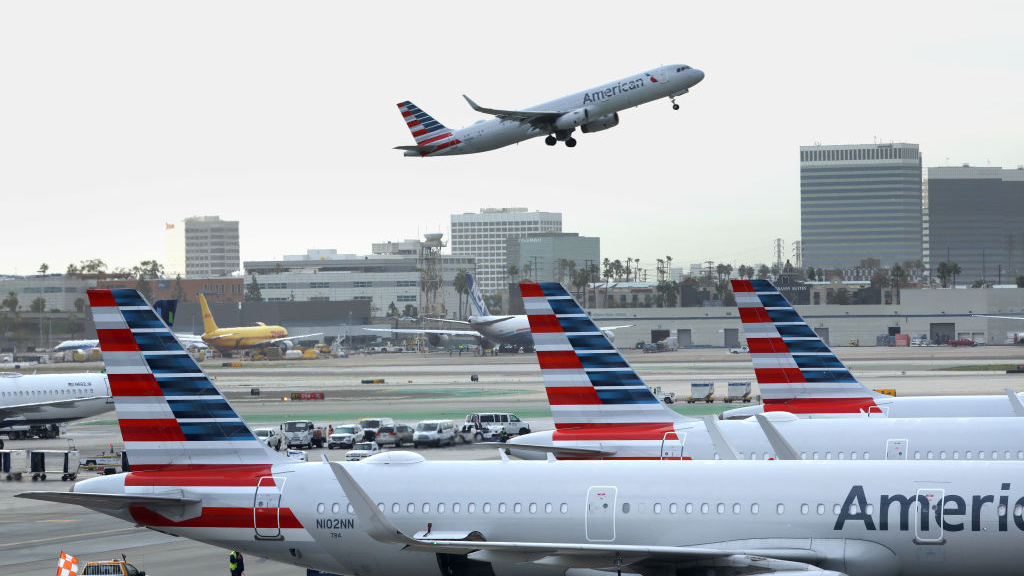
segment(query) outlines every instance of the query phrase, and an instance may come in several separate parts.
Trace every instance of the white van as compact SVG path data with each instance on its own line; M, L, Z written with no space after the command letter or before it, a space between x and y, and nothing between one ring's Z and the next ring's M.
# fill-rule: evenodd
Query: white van
M467 415L463 430L474 434L473 440L477 442L490 438L504 430L506 434L510 436L531 433L531 426L529 422L522 421L519 417L511 413L473 413Z
M420 422L416 425L413 437L413 443L416 448L425 445L439 446L455 444L455 426L453 420L428 420Z

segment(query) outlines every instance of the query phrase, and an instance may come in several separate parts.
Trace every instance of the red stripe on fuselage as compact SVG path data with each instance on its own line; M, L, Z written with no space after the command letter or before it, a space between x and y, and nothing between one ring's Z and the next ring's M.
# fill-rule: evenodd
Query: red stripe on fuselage
M144 507L131 506L129 510L133 519L139 524L146 526L213 528L255 528L254 508L209 507L204 506L199 517L179 522L173 521ZM280 508L279 513L279 526L283 529L302 529L302 525L289 508ZM278 510L270 508L256 510L257 514L263 513L264 517L271 515L277 516ZM261 529L265 522L261 522Z
M528 319L531 331L535 333L559 333L564 331L555 315L529 315Z
M740 317L742 323L771 323L772 321L767 312L764 308L756 307L751 308L739 308Z
M112 396L117 397L144 396L162 396L163 393L153 375L149 374L108 374L108 380L110 384Z
M119 419L123 442L141 442L182 441L186 440L182 430L176 419Z
M546 389L550 405L596 405L603 404L595 389L591 386L572 386L570 387L547 387Z
M125 351L138 351L140 350L130 329L98 329L96 330L100 345L102 351L116 352Z
M799 368L755 368L755 375L759 384L796 383L807 383Z
M185 465L159 464L161 465L132 465L132 472L125 477L125 486L256 486L263 477L271 476L272 468L270 464L249 464L229 465L215 464L199 465L195 464ZM275 482L268 477L262 484L272 486Z
M767 399L763 401L765 411L783 411L796 414L857 413L867 412L880 414L881 410L872 398L802 398L798 399L776 400Z
M571 351L537 351L536 353L539 365L542 370L549 369L581 369L582 365L575 352Z
M640 424L632 423L627 424L619 423L594 423L556 424L556 429L553 433L552 441L589 441L612 440L661 440L667 438L671 440L678 440L674 427L671 422L659 423Z

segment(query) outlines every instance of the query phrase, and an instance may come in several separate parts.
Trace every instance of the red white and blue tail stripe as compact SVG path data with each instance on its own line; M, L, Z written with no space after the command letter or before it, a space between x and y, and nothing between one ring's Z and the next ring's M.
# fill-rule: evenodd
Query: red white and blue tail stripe
M798 414L821 413L867 413L880 411L874 399L881 396L860 383L775 287L768 280L732 280L732 285L763 402L765 411L785 411Z
M115 290L89 290L88 295L128 458L133 472L178 467L196 470L206 467L246 465L269 469L269 464L285 461L284 457L272 451L256 437L143 297L135 290L119 289Z
M640 429L671 430L674 422L690 420L661 404L628 363L560 283L524 283L520 286L556 430L590 428L607 435L618 429L628 436L627 429L644 435Z
M407 125L415 140L417 148L422 155L427 155L460 143L453 135L453 131L443 125L410 101L404 101L397 105Z

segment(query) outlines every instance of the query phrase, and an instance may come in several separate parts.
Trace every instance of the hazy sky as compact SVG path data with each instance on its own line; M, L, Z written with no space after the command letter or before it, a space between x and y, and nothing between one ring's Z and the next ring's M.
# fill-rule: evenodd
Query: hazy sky
M1020 2L855 2L713 3L531 2L129 2L6 2L0 5L0 162L2 273L32 274L42 261L61 272L69 262L98 257L116 267L163 256L163 222L209 213L241 222L241 260L270 259L316 247L368 254L371 242L415 237L424 231L448 231L449 215L494 205L563 212L564 230L601 237L604 258L638 257L646 267L667 253L680 265L709 259L737 264L771 260L773 238L799 239L799 145L902 141L920 143L926 167L953 163L1014 167L1024 163L1024 5ZM577 148L546 147L541 139L479 155L426 159L406 158L390 147L414 143L394 104L409 99L452 128L482 119L460 97L464 92L486 107L522 108L654 67L681 62L704 70L706 78L672 110L667 99L624 112L618 128L579 137Z

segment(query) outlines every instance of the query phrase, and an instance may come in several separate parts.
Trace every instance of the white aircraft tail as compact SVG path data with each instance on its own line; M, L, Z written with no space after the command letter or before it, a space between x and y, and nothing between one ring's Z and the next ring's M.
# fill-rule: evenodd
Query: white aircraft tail
M467 288L471 305L477 315L483 317L491 316L477 284L471 273L467 273L466 276Z
M859 413L880 412L875 400L883 396L861 384L776 288L768 280L732 280L732 285L764 405L766 411L784 411L799 414L822 413Z

